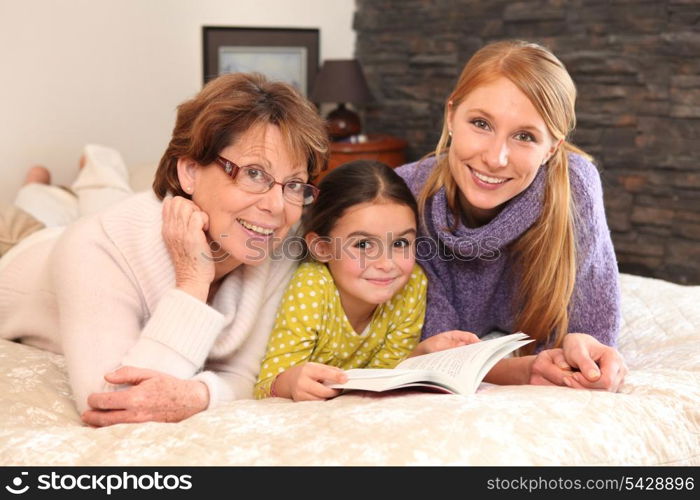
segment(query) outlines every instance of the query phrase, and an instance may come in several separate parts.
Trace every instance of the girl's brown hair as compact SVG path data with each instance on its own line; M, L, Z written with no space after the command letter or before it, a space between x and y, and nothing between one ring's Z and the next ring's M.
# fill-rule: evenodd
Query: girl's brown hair
M575 211L570 191L568 164L568 154L574 152L589 157L582 151L565 140L576 124L575 111L576 88L564 66L550 51L539 45L522 41L502 41L487 45L477 51L464 68L455 88L446 101L442 134L433 155L437 158L437 165L428 178L418 198L420 212L424 214L427 200L444 186L449 207L456 220L460 220L459 190L450 172L446 153L449 147L449 135L447 119L450 101L454 110L475 88L503 77L511 81L527 96L544 120L553 139L562 142L545 166L546 170L546 183L542 212L535 224L512 246L514 264L519 281L516 297L516 330L524 331L540 343L549 342L554 346L560 346L568 329L568 309L576 277L576 255L574 229ZM536 346L529 344L520 354L531 353Z
M324 177L319 185L320 193L318 198L302 218L303 234L311 232L315 233L321 237L328 237L333 228L346 211L350 208L361 203L387 201L407 206L413 211L417 223L418 219L418 208L415 198L403 179L392 169L381 162L369 160L357 160L342 165L334 169Z
M187 158L201 165L207 165L213 163L222 150L233 143L243 134L257 125L272 124L279 128L287 146L296 158L305 162L311 180L327 162L329 147L327 133L322 120L313 105L286 83L269 81L260 74L233 73L221 76L211 81L193 98L179 105L175 125L170 142L159 164L152 189L161 200L169 193L176 196L191 197L180 186L177 170L178 159Z

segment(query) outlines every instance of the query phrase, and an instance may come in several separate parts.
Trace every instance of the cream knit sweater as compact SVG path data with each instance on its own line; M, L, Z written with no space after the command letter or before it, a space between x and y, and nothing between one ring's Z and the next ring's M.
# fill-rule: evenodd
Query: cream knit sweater
M151 191L135 195L103 212L81 219L55 238L38 233L0 267L0 336L64 354L76 403L81 413L86 407L89 393L117 389L105 382L103 376L121 366L128 365L158 370L183 379L192 378L203 381L210 392L209 408L234 399L250 398L281 296L296 264L291 259L269 260L258 266L241 265L225 278L211 302L206 304L175 288L174 268L161 236L161 203Z

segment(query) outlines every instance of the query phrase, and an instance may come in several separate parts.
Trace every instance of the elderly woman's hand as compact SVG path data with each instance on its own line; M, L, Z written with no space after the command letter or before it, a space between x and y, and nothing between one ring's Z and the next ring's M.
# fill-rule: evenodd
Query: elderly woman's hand
M615 393L622 384L628 370L620 353L614 348L603 344L590 335L581 333L570 333L565 336L563 343L563 352L568 364L580 371L572 374L572 387L607 390Z
M94 393L88 397L89 408L80 416L86 424L96 427L107 426L122 423L133 423L153 421L162 422L178 422L206 409L209 402L208 389L204 383L196 380L183 380L154 370L132 367L124 367L106 375L105 380L111 383L120 385L127 384L131 386L126 389L112 392Z
M162 230L162 235L175 269L176 287L206 302L211 284L215 276L215 262L205 233L208 229L209 218L193 201L178 196L171 198L163 199L162 216L163 221Z

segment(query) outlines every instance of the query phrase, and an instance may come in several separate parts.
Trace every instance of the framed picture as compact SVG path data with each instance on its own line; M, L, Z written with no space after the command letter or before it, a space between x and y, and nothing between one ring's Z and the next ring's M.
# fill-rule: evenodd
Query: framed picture
M203 77L204 83L222 74L234 72L260 72L272 80L283 81L292 85L305 96L309 95L318 69L319 59L319 29L242 28L222 27L203 27Z

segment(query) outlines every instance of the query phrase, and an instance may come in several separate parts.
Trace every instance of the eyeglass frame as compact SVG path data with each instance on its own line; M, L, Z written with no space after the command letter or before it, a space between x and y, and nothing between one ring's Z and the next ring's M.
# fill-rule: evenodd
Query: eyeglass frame
M296 204L288 199L284 194L286 185L292 183L302 184L303 186L311 188L312 198L311 202L305 204L302 200L301 207L313 204L320 193L320 189L312 184L298 181L279 182L269 173L260 167L258 165L258 169L266 175L270 177L271 180L266 190L259 193L250 193L253 194L264 194L268 192L276 185L282 186L282 193L285 200L296 205ZM235 180L239 171L243 168L247 167L250 168L250 166L240 166L228 159L220 155L217 154L216 163L223 168L225 173L233 180Z

